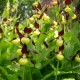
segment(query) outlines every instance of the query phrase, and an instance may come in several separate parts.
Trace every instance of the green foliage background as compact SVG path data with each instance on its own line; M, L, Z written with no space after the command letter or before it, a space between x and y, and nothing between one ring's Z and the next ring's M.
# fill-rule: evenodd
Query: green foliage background
M2 17L2 22L0 28L2 28L3 32L4 38L0 39L0 80L54 80L55 78L55 76L57 76L57 80L63 80L64 78L75 78L75 80L79 80L80 78L80 63L75 62L72 58L75 56L73 55L80 54L80 53L77 52L80 50L80 36L79 38L80 30L80 23L78 21L74 21L74 23L70 22L68 23L72 24L68 26L70 27L70 31L65 31L65 34L61 37L63 38L65 42L64 43L65 47L63 51L65 58L63 61L60 61L56 60L56 55L55 53L57 50L58 52L58 47L56 45L55 40L54 40L51 42L47 41L46 43L49 45L49 49L46 49L43 45L43 43L46 37L54 39L53 37L54 35L52 34L54 31L49 30L50 26L52 22L52 19L54 19L54 16L52 18L53 13L52 9L49 10L48 13L51 17L49 23L48 21L38 20L37 20L39 24L40 23L41 26L40 31L41 29L42 33L39 37L35 37L31 39L33 40L37 39L36 46L33 45L32 42L28 45L28 48L32 50L37 50L35 51L39 54L35 54L32 52L30 52L30 58L33 58L36 62L37 63L33 64L29 61L29 62L26 66L22 66L19 64L18 63L19 57L20 56L16 55L16 51L18 48L22 48L21 45L17 45L19 46L12 44L12 42L13 38L17 38L18 36L19 35L15 33L15 23L20 20L21 20L21 23L19 25L19 30L25 30L23 29L27 26L30 26L30 24L34 25L34 20L33 22L29 22L28 19L32 14L33 13L32 4L35 0L19 0L18 3L18 4L16 2L16 0L10 0L10 6L12 9L13 5L14 5L18 5L17 10L17 13L13 14L13 16L9 16L8 18L13 18L13 21L11 22L7 21L7 22L3 20L5 18L4 16L8 16L6 14L7 12L4 7L5 7L8 1L6 0L1 0L0 5L0 12L1 10L0 16L4 15L3 18ZM59 15L59 9L58 7L55 11L56 15ZM61 15L58 17L60 21L61 19ZM43 34L43 32L46 32L47 35ZM65 29L69 29L68 27L65 27ZM17 57L17 61L12 59L16 59ZM7 23L9 25L4 25ZM9 36L9 31L11 31ZM52 51L54 48L55 52L53 51ZM52 55L51 56L51 57L48 56ZM73 79L69 79L71 80ZM23 34L23 31L22 32Z

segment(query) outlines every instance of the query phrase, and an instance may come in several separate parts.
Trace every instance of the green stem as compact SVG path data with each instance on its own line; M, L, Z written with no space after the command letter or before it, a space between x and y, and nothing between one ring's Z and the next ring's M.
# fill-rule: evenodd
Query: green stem
M55 57L45 63L41 69L47 65L52 61L56 58Z
M52 72L43 77L41 80L45 80L50 77L50 76L54 74L54 71L52 71ZM54 58L51 59L51 60L46 63L43 67L50 63L50 62L54 60ZM55 67L51 64L50 65L55 71Z
M65 23L63 29L64 27L64 34L66 31L67 27L65 25Z
M1 63L1 49L0 51L0 65Z
M55 68L53 64L50 64L50 65L55 71Z
M55 80L57 80L58 70L59 64L59 60L57 64L56 73Z
M32 80L32 76L30 64L29 62L29 66L30 76L30 80Z
M24 73L25 69L25 66L23 66L23 73L22 80L24 80L24 76L25 72Z
M44 78L40 80L45 80L49 77L54 74L54 71L52 71L52 72L43 77Z

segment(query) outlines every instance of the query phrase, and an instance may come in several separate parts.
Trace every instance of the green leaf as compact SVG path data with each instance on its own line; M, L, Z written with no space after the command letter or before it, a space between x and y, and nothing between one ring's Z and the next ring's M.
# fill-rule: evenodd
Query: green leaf
M20 66L17 62L16 64L12 64L7 66L8 69L12 71L17 72L20 68Z
M64 39L66 43L70 41L72 37L72 33L70 32L66 32L63 36Z
M57 17L59 15L60 9L59 7L55 9L56 15Z
M6 9L4 9L3 13L3 17L6 18L10 17L9 16L9 11Z
M17 76L15 75L17 74L9 74L7 75L8 79L9 80L19 80Z
M50 27L50 23L44 23L44 24L41 29L42 33L43 32L47 31Z
M41 63L36 63L35 66L38 70L39 69L41 68Z
M42 75L39 69L34 69L33 68L32 73L33 80L41 80L42 76ZM35 75L36 75L36 76L35 77Z
M73 56L73 52L74 46L71 42L68 42L66 46L65 44L65 48L63 52L66 57L69 58L72 54Z
M46 37L46 35L42 34L38 37L40 38L37 40L37 44L38 46L42 45L42 44L44 41Z
M49 42L48 47L49 47L47 51L49 52L47 53L49 53L58 47L56 45L56 40L51 41L53 42Z

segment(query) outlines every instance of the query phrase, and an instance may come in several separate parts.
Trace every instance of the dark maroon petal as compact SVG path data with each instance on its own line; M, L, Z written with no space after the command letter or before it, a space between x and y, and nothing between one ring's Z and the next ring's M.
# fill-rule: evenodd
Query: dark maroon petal
M20 33L18 28L16 28L16 31L19 36L20 40L24 35L21 33Z
M42 10L41 4L39 2L37 8L40 10Z
M27 46L25 45L23 45L22 49L22 53L26 53L27 51Z
M47 12L48 8L48 6L47 6L44 11L45 12Z
M59 7L60 3L60 2L57 0L58 4Z
M65 0L65 4L68 5L72 4L71 3L71 0Z
M64 34L64 30L63 30L59 32L59 36L62 36Z
M40 19L41 19L44 13L42 13L39 18Z
M24 44L22 48L22 53L25 54L29 54L30 51L28 50L26 44Z
M19 26L19 22L16 22L15 25L17 28Z
M39 24L36 22L35 21L34 26L35 28L39 28Z
M48 8L48 7L47 5L43 13L41 14L39 19L41 19L44 13L47 12Z
M41 4L39 2L37 8L36 6L32 6L33 9L38 11L41 10L42 10Z
M32 6L32 7L35 11L37 9L36 6Z
M66 13L66 20L69 20L69 15L70 14Z
M24 32L29 34L30 32L31 34L32 30L33 29L25 27L24 30Z
M64 46L63 44L60 48L59 46L59 51L60 51L64 50Z
M46 42L44 42L45 47L48 48L48 46Z
M3 32L1 28L0 29L0 33L2 33Z
M7 18L3 18L3 22L6 22L7 20Z

